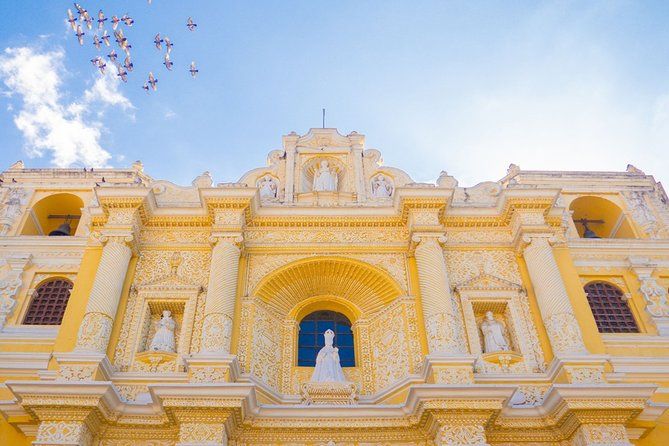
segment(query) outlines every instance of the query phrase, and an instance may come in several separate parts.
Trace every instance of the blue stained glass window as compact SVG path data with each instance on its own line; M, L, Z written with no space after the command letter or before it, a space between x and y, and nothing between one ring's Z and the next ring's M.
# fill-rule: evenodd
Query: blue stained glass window
M298 366L307 366L314 367L317 355L320 350L324 345L324 339L323 335L326 330L330 329L335 332L334 344L339 350L340 362L343 367L351 367L355 366L354 340L350 322L347 317L340 313L332 311L316 311L305 317L300 323L300 329L298 337Z

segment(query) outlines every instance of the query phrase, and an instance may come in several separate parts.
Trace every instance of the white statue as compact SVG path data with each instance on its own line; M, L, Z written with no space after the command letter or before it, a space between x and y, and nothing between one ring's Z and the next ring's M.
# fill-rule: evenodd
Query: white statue
M481 324L481 328L484 338L484 353L490 353L500 351L507 351L511 349L504 335L504 328L502 324L494 318L493 312L487 310L484 321Z
M333 341L336 333L329 329L324 332L325 345L319 352L316 359L316 363L314 372L311 378L311 382L346 382L340 363L338 348L333 347Z
M164 310L160 321L158 321L158 327L150 345L149 350L154 351L158 351L175 352L175 341L174 332L176 324L171 316L171 312L168 310Z
M259 190L260 198L264 200L274 200L277 196L277 187L276 183L272 177L267 175L261 179L258 184Z
M388 198L392 195L393 189L392 185L386 178L382 173L372 182L372 190L374 198Z
M338 186L338 178L336 172L330 169L329 164L327 160L323 160L320 164L318 170L314 174L314 179L312 189L314 191L336 191Z

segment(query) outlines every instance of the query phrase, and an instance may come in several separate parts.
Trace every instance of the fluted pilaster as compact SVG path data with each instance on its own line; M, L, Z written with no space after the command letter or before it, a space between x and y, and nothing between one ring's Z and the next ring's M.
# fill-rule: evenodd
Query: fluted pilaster
M541 315L553 348L556 354L562 354L587 353L580 329L550 243L549 236L524 236L523 241L525 245L523 255L536 296Z
M100 240L105 243L85 312L84 318L80 327L77 340L76 350L92 351L103 354L106 350L111 333L112 324L116 314L132 253L129 243L133 242L133 236L122 236L104 237Z
M242 241L242 237L216 237L214 241L208 286L207 296L205 304L205 316L203 327L202 352L209 353L229 353L236 297L240 251L238 244Z
M446 240L442 237L415 237L413 241L418 243L415 252L421 296L429 350L430 354L443 354L450 355L464 353L464 341L457 314L455 302L453 300L444 255L440 243Z

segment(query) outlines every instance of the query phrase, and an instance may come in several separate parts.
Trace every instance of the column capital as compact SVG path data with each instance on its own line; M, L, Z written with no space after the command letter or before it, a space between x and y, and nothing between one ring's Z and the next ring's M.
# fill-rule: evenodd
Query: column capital
M448 239L446 233L442 232L414 232L411 236L410 241L409 250L412 255L414 254L416 248L422 244L428 243L430 241L436 241L437 244L442 247L447 243Z
M244 240L243 234L236 232L212 232L208 239L209 243L214 247L220 244L228 243L233 245L239 249L242 249Z
M522 256L526 248L536 242L538 244L546 244L550 247L557 245L560 241L558 237L554 233L538 232L519 232L514 241L514 250L517 256Z
M103 247L112 244L120 244L129 247L135 256L138 252L138 245L137 247L138 238L134 230L103 229L92 233L92 237L98 241Z

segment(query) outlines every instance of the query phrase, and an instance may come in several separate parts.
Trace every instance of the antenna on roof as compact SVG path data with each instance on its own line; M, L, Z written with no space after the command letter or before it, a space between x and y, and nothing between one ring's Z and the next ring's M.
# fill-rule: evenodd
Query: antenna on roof
M324 107L322 110L322 126L323 130L325 128L325 124L326 110Z

